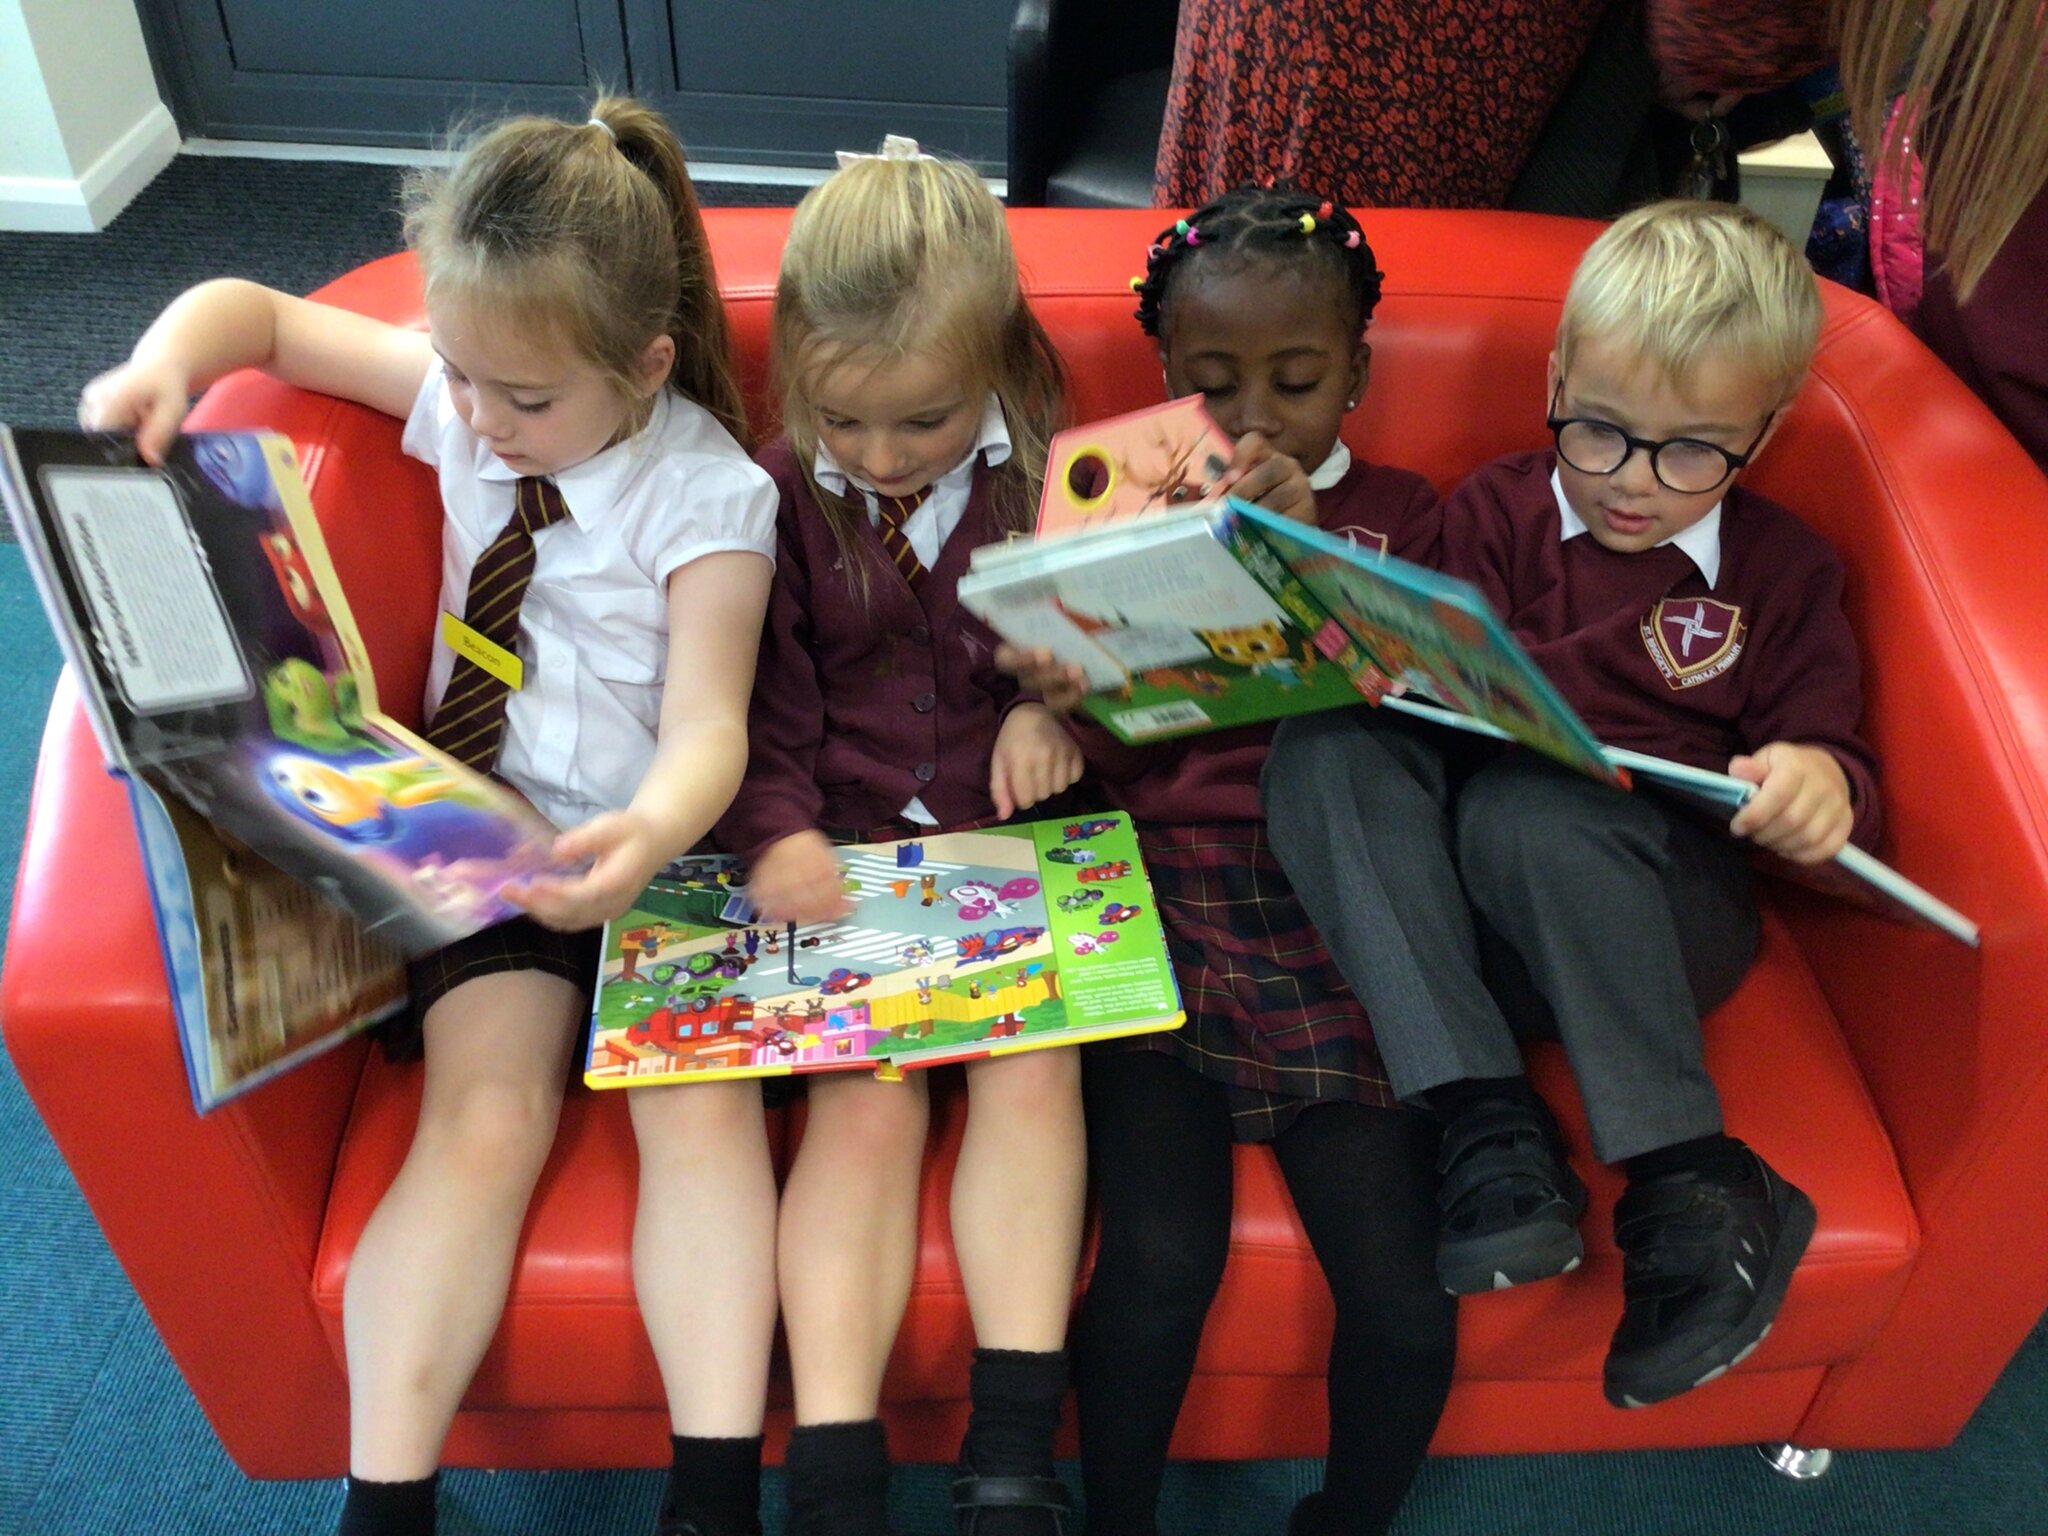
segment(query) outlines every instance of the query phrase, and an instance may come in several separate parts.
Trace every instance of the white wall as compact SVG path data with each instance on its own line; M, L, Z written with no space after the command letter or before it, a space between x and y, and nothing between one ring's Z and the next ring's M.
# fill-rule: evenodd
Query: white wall
M133 0L0 0L0 229L81 232L102 228L172 159L180 137L169 112L158 97Z

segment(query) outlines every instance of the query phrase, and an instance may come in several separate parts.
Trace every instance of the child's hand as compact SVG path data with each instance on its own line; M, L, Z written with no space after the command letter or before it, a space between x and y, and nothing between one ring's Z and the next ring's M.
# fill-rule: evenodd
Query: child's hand
M1071 710L1088 691L1085 673L1078 665L1058 663L1048 649L1019 647L1004 643L998 646L993 659L997 669L1016 678L1025 689L1037 695L1046 708L1061 713Z
M159 357L145 361L131 361L99 375L86 385L80 396L78 418L82 428L106 431L134 428L138 450L146 463L161 464L190 406L190 377L184 371Z
M1237 440L1233 460L1216 485L1216 495L1230 494L1280 515L1312 525L1317 521L1317 505L1305 471L1297 461L1276 451L1261 433L1249 432Z
M1012 708L1002 724L993 749L990 778L990 795L999 816L1006 818L1064 790L1079 778L1083 768L1083 755L1057 716L1050 710L1035 703L1021 703Z
M656 835L643 816L629 810L602 814L556 837L551 856L563 865L591 861L589 869L574 876L541 875L505 890L504 895L547 927L570 933L593 927L624 914L662 863Z
M754 863L747 879L747 895L764 920L775 924L792 923L804 925L841 919L852 909L844 891L844 875L832 845L820 832L810 830L788 836L771 845Z
M1845 845L1854 818L1846 774L1833 754L1821 748L1780 741L1768 744L1752 754L1736 756L1727 767L1729 774L1761 786L1730 822L1730 831L1798 864L1815 864L1833 857Z

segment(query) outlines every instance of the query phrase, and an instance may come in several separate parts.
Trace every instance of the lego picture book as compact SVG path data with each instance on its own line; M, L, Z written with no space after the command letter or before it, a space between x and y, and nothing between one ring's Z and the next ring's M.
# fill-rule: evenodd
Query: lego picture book
M665 868L626 916L608 925L585 1078L595 1088L844 1070L897 1074L908 1068L1178 1027L1184 1017L1137 843L1127 817L1105 816L1021 824L839 849L850 911L839 921L800 928L764 923L752 912L737 861L718 857L682 859Z

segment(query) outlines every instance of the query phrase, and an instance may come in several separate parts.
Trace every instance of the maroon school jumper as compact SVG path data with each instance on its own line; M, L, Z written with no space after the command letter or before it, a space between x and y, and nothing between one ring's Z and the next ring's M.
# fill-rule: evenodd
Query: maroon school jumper
M844 568L844 556L785 440L758 455L780 489L775 573L749 714L749 763L741 788L715 831L717 842L750 863L781 838L812 829L871 829L893 821L915 796L945 828L994 818L987 782L995 737L1019 688L992 665L995 635L957 604L956 586L973 548L1004 537L993 510L988 466L977 463L966 511L915 592L888 555L862 504L854 503L854 543L869 575L865 602Z
M1856 731L1862 711L1859 654L1842 608L1843 568L1826 542L1778 504L1737 485L1722 502L1719 571L1711 588L1689 556L1672 544L1633 553L1610 552L1587 533L1564 541L1552 483L1553 452L1512 455L1474 472L1447 501L1443 516L1442 569L1478 584L1530 655L1603 742L1722 772L1732 756L1781 740L1827 748L1846 771L1855 811L1852 839L1872 847L1880 826L1875 756Z
M1136 748L1121 744L1101 728L1077 724L1076 734L1111 801L1133 815L1189 1020L1179 1031L1141 1036L1106 1047L1159 1050L1226 1086L1236 1140L1267 1140L1285 1130L1308 1103L1333 1100L1395 1106L1363 1008L1334 966L1267 844L1258 782L1273 728L1265 723ZM1316 493L1319 525L1420 563L1434 560L1440 504L1428 482L1411 472L1355 461L1337 485Z

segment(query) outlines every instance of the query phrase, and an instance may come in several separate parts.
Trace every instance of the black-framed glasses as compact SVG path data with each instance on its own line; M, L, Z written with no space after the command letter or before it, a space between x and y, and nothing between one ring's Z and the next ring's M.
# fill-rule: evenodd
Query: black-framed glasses
M1582 473L1605 476L1618 472L1638 449L1647 452L1655 479L1667 489L1680 494L1704 494L1720 487L1752 459L1776 415L1774 409L1745 450L1736 454L1710 442L1682 437L1654 441L1634 436L1615 424L1595 418L1556 416L1561 390L1554 394L1547 425L1553 434L1558 456L1566 465Z

